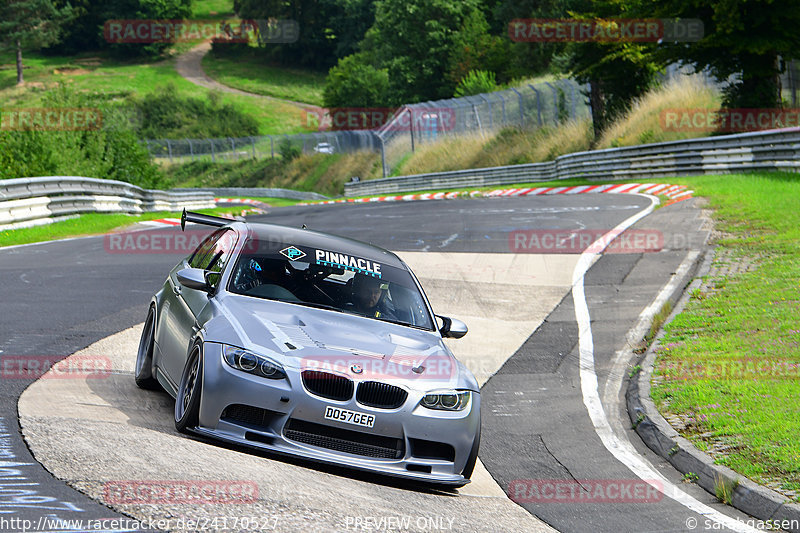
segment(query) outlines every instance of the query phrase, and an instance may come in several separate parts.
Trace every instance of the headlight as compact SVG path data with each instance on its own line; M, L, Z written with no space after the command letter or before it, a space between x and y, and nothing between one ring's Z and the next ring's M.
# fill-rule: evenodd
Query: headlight
M227 345L223 345L223 358L228 365L235 369L259 376L271 379L282 379L286 377L285 371L281 365L264 356L253 353L243 349Z
M465 409L469 403L470 395L470 391L437 391L426 394L421 401L421 405L427 408L431 409L453 411L460 411Z

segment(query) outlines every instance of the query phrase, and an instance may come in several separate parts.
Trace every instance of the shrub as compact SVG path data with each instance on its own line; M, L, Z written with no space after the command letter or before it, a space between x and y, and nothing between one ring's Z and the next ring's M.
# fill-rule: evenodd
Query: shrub
M455 90L454 97L461 97L490 92L497 90L496 78L494 73L481 70L470 70L467 74L459 83Z

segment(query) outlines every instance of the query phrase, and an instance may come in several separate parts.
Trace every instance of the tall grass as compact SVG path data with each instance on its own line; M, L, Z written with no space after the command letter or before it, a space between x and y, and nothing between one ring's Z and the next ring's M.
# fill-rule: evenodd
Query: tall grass
M719 109L721 102L721 96L718 90L709 84L699 75L675 78L647 93L633 103L630 110L607 129L596 143L596 148L604 148L660 142L707 136L708 132L681 132L665 131L660 121L661 112L670 109Z

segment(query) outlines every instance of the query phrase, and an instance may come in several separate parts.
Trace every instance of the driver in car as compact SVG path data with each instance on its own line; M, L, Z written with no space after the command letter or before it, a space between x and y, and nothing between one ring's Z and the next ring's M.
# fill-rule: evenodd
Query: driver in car
M353 306L358 312L370 317L392 320L397 320L393 304L386 297L386 292L381 287L382 283L380 279L360 273L356 273L353 279Z

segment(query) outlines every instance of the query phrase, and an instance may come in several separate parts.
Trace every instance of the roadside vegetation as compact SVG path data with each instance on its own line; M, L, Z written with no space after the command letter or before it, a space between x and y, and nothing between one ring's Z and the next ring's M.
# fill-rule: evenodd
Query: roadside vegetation
M57 221L49 224L11 230L0 230L0 247L18 245L52 240L101 234L113 231L121 231L139 222L168 218L180 218L181 212L151 212L138 215L131 215L119 213L88 213L64 220ZM197 210L199 212L212 215L239 215L249 207L244 205ZM300 201L282 198L253 198L273 206L283 206L294 205Z
M208 76L225 85L251 93L285 99L317 106L323 106L322 92L325 82L325 73L311 70L277 66L251 47L236 48L233 52L229 46L216 46L202 59L202 67Z
M668 180L688 185L707 200L715 221L717 259L702 287L692 294L687 306L666 328L658 349L652 395L658 406L681 434L714 457L715 461L800 502L800 419L797 415L800 410L800 276L800 214L797 209L797 199L800 195L800 175L780 173L741 174Z
M162 166L169 187L275 187L318 192L325 195L336 196L342 193L344 184L354 176L362 178L380 171L380 155L368 151L350 154L302 154L291 160L282 158L213 163L209 161L198 161L187 163Z

